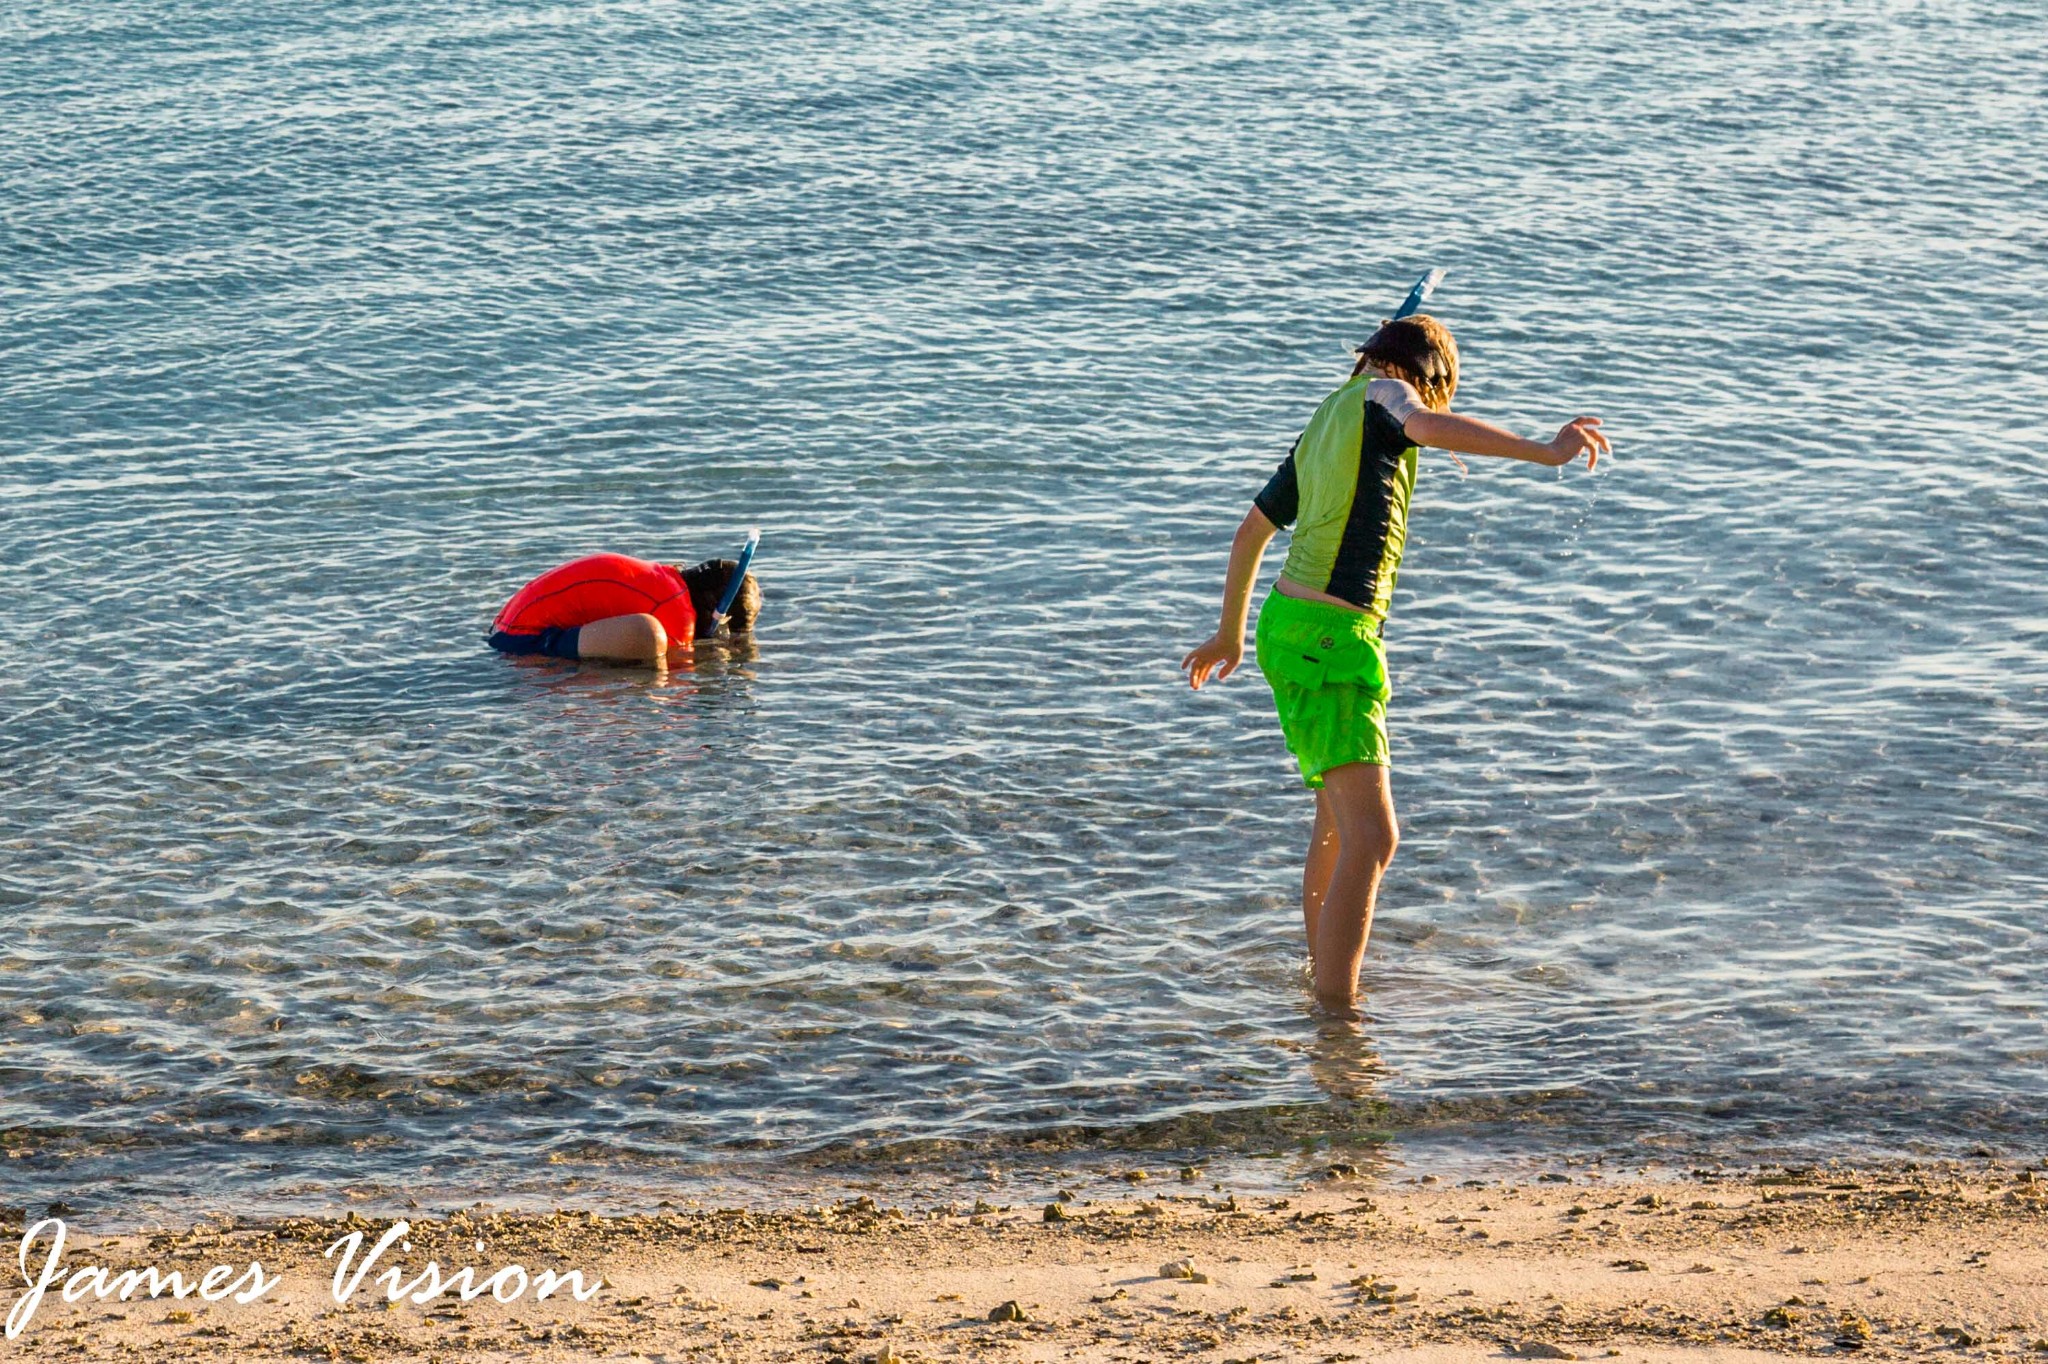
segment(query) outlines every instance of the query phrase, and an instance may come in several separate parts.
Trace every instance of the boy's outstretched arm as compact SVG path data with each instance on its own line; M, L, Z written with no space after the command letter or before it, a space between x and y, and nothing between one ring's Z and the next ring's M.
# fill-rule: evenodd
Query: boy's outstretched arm
M1242 661L1250 598L1263 554L1278 528L1256 505L1247 512L1234 537L1227 570L1221 618L1216 635L1190 652L1180 664L1188 673L1191 686L1198 691L1212 675L1219 681L1231 675Z
M1516 458L1555 467L1565 465L1583 453L1587 456L1589 470L1596 466L1599 456L1610 451L1612 446L1600 429L1600 418L1583 415L1566 424L1549 444L1526 440L1496 425L1459 414L1424 410L1412 414L1402 426L1407 436L1420 445L1476 455Z

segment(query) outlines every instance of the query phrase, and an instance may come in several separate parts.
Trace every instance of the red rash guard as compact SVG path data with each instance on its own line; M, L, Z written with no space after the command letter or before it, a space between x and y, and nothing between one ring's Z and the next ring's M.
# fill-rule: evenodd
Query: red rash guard
M677 568L616 554L598 554L579 559L549 571L522 588L499 613L492 631L529 636L550 628L575 628L615 616L650 614L659 619L672 641L685 642L695 638L696 615L687 589Z

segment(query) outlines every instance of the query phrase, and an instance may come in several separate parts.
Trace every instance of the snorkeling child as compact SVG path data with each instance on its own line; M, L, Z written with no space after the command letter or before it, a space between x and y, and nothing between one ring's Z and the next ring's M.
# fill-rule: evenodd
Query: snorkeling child
M490 646L505 654L650 663L662 668L671 652L690 648L693 641L716 638L721 623L716 609L740 564L732 559L709 560L687 569L614 554L597 554L563 564L527 584L502 609L491 627ZM760 609L761 592L753 573L745 573L725 621L733 635L750 631Z
M1428 314L1387 322L1358 351L1352 378L1323 401L1236 531L1229 558L1219 629L1181 661L1193 688L1230 676L1242 660L1250 594L1266 547L1279 528L1294 525L1289 551L1276 587L1261 606L1255 658L1273 690L1283 732L1306 785L1316 791L1316 811L1302 881L1302 904L1318 1006L1333 1016L1355 1019L1358 977L1381 879L1394 854L1399 835L1389 782L1386 704L1390 693L1380 632L1389 608L1405 539L1420 446L1562 466L1584 454L1589 470L1610 447L1596 417L1576 417L1545 445L1449 410L1458 380L1458 352L1449 330Z

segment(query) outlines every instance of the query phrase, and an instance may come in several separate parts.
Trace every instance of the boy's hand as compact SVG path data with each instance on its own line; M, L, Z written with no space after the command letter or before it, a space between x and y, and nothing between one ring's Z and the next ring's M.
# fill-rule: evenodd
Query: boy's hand
M1564 426L1548 446L1549 456L1540 462L1559 468L1582 454L1587 455L1589 472L1594 468L1600 455L1611 451L1611 444L1600 430L1601 422L1597 417L1581 416Z
M1219 682L1232 674L1242 661L1244 649L1242 637L1228 638L1220 632L1195 648L1182 660L1181 667L1188 672L1191 687L1198 691L1212 675Z

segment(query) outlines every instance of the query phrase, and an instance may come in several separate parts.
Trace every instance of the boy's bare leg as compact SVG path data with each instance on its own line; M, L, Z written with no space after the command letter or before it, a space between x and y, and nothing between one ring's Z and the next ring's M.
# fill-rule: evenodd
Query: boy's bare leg
M1378 764L1350 763L1325 771L1324 803L1335 826L1338 847L1333 870L1320 909L1312 951L1315 971L1314 990L1318 1004L1334 1014L1355 1014L1358 975L1370 929L1379 883L1397 848L1398 833L1387 767Z
M650 663L658 667L665 666L670 643L665 627L656 617L646 614L633 614L602 619L581 627L577 643L579 658Z
M1307 943L1313 958L1317 942L1320 914L1336 864L1339 848L1335 819L1330 810L1326 791L1318 788L1315 792L1315 816L1303 871L1302 904Z

